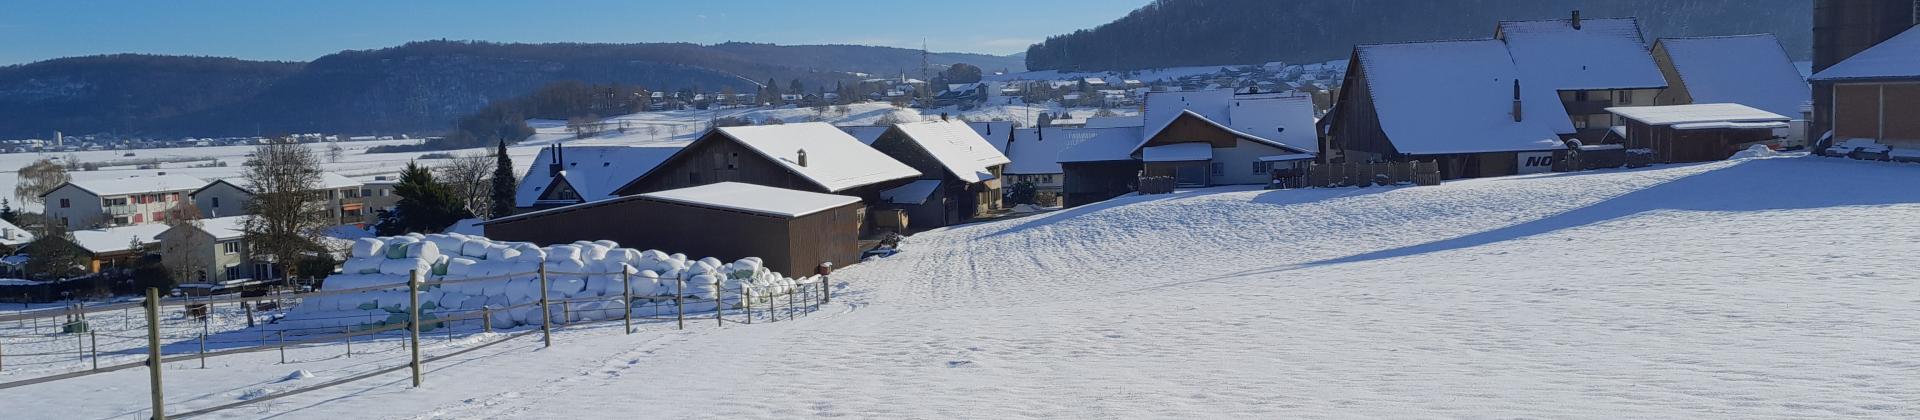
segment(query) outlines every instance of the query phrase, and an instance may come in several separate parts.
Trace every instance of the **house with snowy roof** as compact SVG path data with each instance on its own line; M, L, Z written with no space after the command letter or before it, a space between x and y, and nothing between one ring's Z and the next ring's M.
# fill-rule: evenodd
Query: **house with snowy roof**
M83 252L88 272L97 273L118 268L130 268L133 262L152 251L151 247L158 244L157 235L169 228L166 224L149 223L93 229L74 230L70 232L71 242Z
M1808 85L1777 38L1770 34L1677 38L1662 38L1655 42L1652 53L1670 87L1657 94L1656 105L1674 105L1723 103L1738 104L1792 118L1789 128L1780 129L1777 135L1785 139L1785 145L1804 144L1806 118L1801 109L1811 98Z
M645 146L611 145L569 146L554 144L544 149L534 158L516 189L515 206L520 211L531 211L615 198L615 190L644 174L679 150L678 146Z
M66 182L41 195L47 216L64 224L68 229L73 230L163 222L177 212L187 200L187 194L205 185L207 181L188 176L163 174L158 176L111 179L78 179Z
M904 123L895 125L872 144L873 148L919 171L922 175L912 182L881 192L881 197L886 203L906 211L912 229L936 228L962 223L1001 209L1003 170L1012 161L965 123L956 120Z
M1054 165L1061 173L1061 204L1067 208L1106 200L1135 191L1143 168L1143 162L1133 156L1133 148L1140 143L1142 128L1137 126L1123 127L1042 129L1045 139L1054 143L1050 152ZM1018 144L1014 150L1021 150L1027 144Z
M15 249L33 241L35 237L32 233L10 222L4 220L0 220L0 249L9 250Z
M879 204L880 191L903 185L922 176L921 172L859 141L840 129L825 123L811 123L715 128L679 150L645 173L615 190L615 195L626 196L725 182L737 182L804 191L860 197L869 204Z
M169 227L154 236L163 261L172 266L199 266L189 278L175 279L182 283L196 283L218 286L258 280L278 279L277 270L271 263L254 258L249 245L245 240L244 223L249 216L229 216L203 219L193 224L180 224Z
M1817 112L1825 113L1833 125L1821 153L1833 155L1847 155L1862 158L1920 161L1920 118L1914 117L1920 114L1920 26L1917 26L1818 72L1810 80L1831 87L1831 100Z
M1617 106L1653 105L1660 91L1669 85L1650 52L1637 17L1584 19L1577 10L1567 19L1520 21L1503 21L1498 24L1493 38L1504 43L1523 88L1541 90L1554 93L1565 119L1543 119L1539 121L1566 139L1579 139L1588 144L1598 144L1616 122L1606 108Z
M1337 103L1321 122L1325 127L1320 150L1322 162L1374 162L1437 161L1443 178L1484 177L1550 170L1555 152L1564 149L1557 126L1568 126L1568 118L1555 89L1525 89L1526 80L1502 40L1483 39L1364 45L1356 46Z
M1070 129L1065 127L1047 127L1045 128L1028 128L1015 130L1013 139L1008 144L1006 154L1011 162L1004 171L1010 184L1026 183L1034 186L1037 192L1060 192L1063 184L1064 173L1057 160L1057 155L1066 142L1057 140L1049 141L1045 136Z
M1270 171L1277 166L1303 165L1317 149L1311 97L1291 94L1236 94L1229 90L1152 92L1147 95L1141 138L1129 154L1142 161L1146 176L1166 176L1175 178L1177 185L1194 186L1265 184L1271 181Z
M336 224L354 224L371 222L376 214L366 203L362 195L364 183L332 172L322 172L319 177L313 201L326 212ZM248 214L246 208L256 194L250 182L243 178L225 178L212 181L187 194L200 213L199 217L216 218Z

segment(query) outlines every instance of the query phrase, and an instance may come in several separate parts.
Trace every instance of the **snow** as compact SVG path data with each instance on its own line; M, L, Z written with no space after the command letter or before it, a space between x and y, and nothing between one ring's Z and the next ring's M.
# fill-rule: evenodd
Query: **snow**
M1670 125L1700 123L1717 123L1788 122L1790 118L1744 105L1728 103L1702 103L1700 104L1652 106L1611 107L1606 110L1627 119L1651 125Z
M556 329L553 348L527 337L427 364L423 388L409 389L403 372L219 413L213 418L602 418L617 412L664 418L1822 418L1911 418L1920 415L1920 389L1911 385L1918 341L1912 307L1920 291L1903 256L1920 252L1920 189L1907 188L1920 166L1838 159L1777 157L1639 169L1460 180L1430 187L1263 190L1233 186L1127 198L1019 218L938 229L906 239L901 254L837 270L833 303L800 320L736 325L646 323L627 336L618 323ZM321 378L340 378L405 362L406 351L391 334L354 342L352 359L337 342L290 349L284 366L273 351L168 364L168 401L177 411L228 403L302 368ZM7 390L9 415L24 418L145 418L147 371L132 369ZM8 341L8 377L25 371L13 352L73 351L72 339L36 345ZM426 356L446 354L495 337L447 339L431 333L421 338ZM254 338L229 311L213 318L218 339ZM123 364L143 357L135 349L102 356ZM118 329L119 313L101 313L90 320ZM64 367L85 366L68 355Z
M731 127L718 128L718 132L778 163L790 171L832 192L894 180L921 176L918 171L883 154L860 142L834 126L823 123L800 123L765 126ZM809 162L805 167L798 164L798 151L805 151Z
M1315 132L1314 106L1311 96L1284 94L1264 95L1239 95L1235 97L1228 113L1228 125L1238 131L1253 134L1308 152L1317 152L1319 142Z
M1142 126L1148 129L1146 137L1150 138L1183 114L1193 114L1210 121L1221 122L1230 122L1232 104L1234 97L1233 90L1217 90L1150 92L1146 95Z
M1550 150L1561 148L1554 124L1571 126L1556 94L1548 90L1523 88L1523 121L1515 122L1512 113L1513 85L1520 76L1501 41L1471 40L1367 45L1356 47L1383 130L1398 152L1413 155L1429 155L1463 153Z
M1167 120L1147 131L1137 146L1133 149L1137 150L1143 147L1176 121L1181 118L1192 118L1227 132L1239 138L1265 144L1284 149L1302 152L1306 152L1306 149L1274 141L1268 138L1257 135L1228 126L1221 120L1212 119L1192 110L1183 110L1172 119Z
M682 148L685 142L649 143L645 145L564 145L561 154L564 158L562 176L586 203L617 197L616 190L650 171ZM519 207L532 207L542 194L552 183L553 177L548 167L553 161L552 148L543 148L526 166L527 170L517 187L515 200Z
M1290 154L1286 155L1262 156L1256 160L1263 162L1271 162L1292 161L1312 159L1316 157L1316 155L1310 154Z
M1125 161L1134 160L1131 156L1133 149L1140 141L1142 131L1140 127L1121 127L1117 128L1103 128L1061 129L1056 132L1049 132L1049 138L1064 138L1068 140L1056 154L1058 162L1068 163Z
M175 191L191 191L206 185L207 181L195 177L180 175L158 175L156 176L140 176L112 179L76 179L69 181L69 185L81 188L102 197L144 193Z
M644 194L640 196L653 199L709 207L729 209L785 217L797 217L859 202L859 197L825 194L732 182L724 182L699 186Z
M915 143L929 154L955 177L969 183L981 182L991 178L991 167L1011 163L1009 159L965 123L958 121L928 121L898 124L894 127L904 135L906 140Z
M1738 103L1785 116L1799 116L1801 105L1812 98L1805 78L1794 65L1776 37L1771 34L1733 36L1688 38L1666 38L1658 40L1659 48L1664 50L1694 103Z
M1010 121L975 121L966 123L973 130L1004 155L1006 151L1007 144L1010 140L1015 125Z
M880 193L880 198L886 202L894 204L919 205L924 204L941 184L941 180L918 180L899 187L885 190Z
M871 145L888 130L892 127L888 126L841 126L840 129L856 139L863 144Z
M1900 34L1815 74L1812 79L1818 81L1839 81L1859 79L1910 78L1920 77L1920 26Z
M33 241L35 237L32 233L13 224L4 220L0 220L0 245L14 246L16 247Z
M1675 124L1671 126L1676 130L1697 130L1720 129L1782 129L1789 128L1791 125L1785 122L1726 122L1704 122Z
M1127 116L1123 117L1091 117L1087 118L1084 128L1096 129L1101 128L1132 127L1140 127L1144 126L1143 116Z
M212 236L217 240L228 240L239 239L245 236L244 227L245 221L250 216L231 216L227 217L209 218L198 220L199 228Z
M71 232L75 244L94 254L120 252L130 250L131 243L136 240L143 244L150 244L157 243L157 236L169 228L167 224L142 224L99 229L77 230Z
M1505 41L1524 82L1553 90L1575 90L1661 88L1667 87L1667 81L1649 52L1637 18L1606 18L1602 19L1582 19L1581 29L1574 29L1568 19L1500 22L1497 37Z
M1182 143L1163 146L1147 147L1143 149L1143 162L1173 162L1208 161L1212 159L1212 144L1201 142L1199 143Z

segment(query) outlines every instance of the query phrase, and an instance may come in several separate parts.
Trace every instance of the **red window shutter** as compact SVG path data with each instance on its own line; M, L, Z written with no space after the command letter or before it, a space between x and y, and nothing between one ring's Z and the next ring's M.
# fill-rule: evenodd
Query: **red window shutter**
M143 215L139 214L134 214L132 217L132 223L138 224L144 222Z

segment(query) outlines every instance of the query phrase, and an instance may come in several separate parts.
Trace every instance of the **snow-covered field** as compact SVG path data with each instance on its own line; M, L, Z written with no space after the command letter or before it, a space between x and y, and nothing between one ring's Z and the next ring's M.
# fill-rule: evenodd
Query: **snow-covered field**
M1920 280L1911 259L1920 253L1920 166L1821 158L1772 158L1631 170L1464 180L1433 187L1268 191L1228 188L1135 197L1030 217L943 229L913 236L899 256L842 269L835 303L799 321L726 326L650 324L630 337L614 326L565 331L549 350L526 338L430 365L423 389L408 389L404 372L218 414L223 418L783 418L830 415L867 418L1458 417L1485 418L1771 418L1920 416ZM168 401L181 408L203 407L368 370L367 360L398 360L398 351L344 359L336 347L317 347L285 366L270 352L168 366ZM25 418L141 418L146 372L136 369L0 392L4 412ZM429 339L431 355L472 344ZM281 381L300 368L316 378ZM354 348L394 349L391 339Z

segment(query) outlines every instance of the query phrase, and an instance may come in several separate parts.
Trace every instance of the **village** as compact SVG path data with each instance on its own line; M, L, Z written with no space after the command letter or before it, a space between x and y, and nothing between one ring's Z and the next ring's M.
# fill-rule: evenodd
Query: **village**
M1894 7L1856 8L1816 16L1814 61L1804 72L1775 33L1650 38L1636 16L1586 16L1576 9L1555 19L1490 21L1477 38L1357 44L1344 59L1305 65L1220 66L1119 76L990 74L968 83L932 83L901 74L812 94L652 92L644 111L583 121L527 120L533 136L437 161L418 156L342 169L315 163L297 191L275 186L262 167L272 153L326 154L325 137L207 144L247 148L247 176L203 177L155 163L137 176L30 180L24 167L17 183L38 185L34 223L0 221L0 300L20 309L0 313L0 403L39 386L79 392L150 370L157 390L162 369L139 360L177 355L167 369L236 353L226 368L266 362L276 339L283 364L293 336L297 359L353 380L411 368L417 388L426 362L488 363L547 355L507 354L535 347L488 347L523 336L543 337L541 349L583 342L554 358L581 366L605 363L590 351L619 352L612 362L636 365L649 355L605 341L644 332L740 346L705 355L667 351L691 361L739 356L762 368L787 362L740 353L749 345L780 345L734 327L794 320L782 333L808 322L897 333L944 322L931 317L874 327L854 310L907 315L886 303L917 302L927 310L1059 339L1054 346L1100 348L1099 341L965 309L970 298L1044 307L1041 296L1082 302L1040 310L1049 316L1078 317L1100 307L1096 290L1127 304L1175 313L1211 306L1251 312L1286 311L1194 298L1168 289L1256 295L1325 312L1281 312L1347 341L1393 341L1370 326L1328 327L1331 318L1364 317L1327 302L1374 302L1363 292L1326 288L1329 277L1404 282L1390 274L1468 269L1438 258L1518 264L1551 261L1598 273L1650 259L1648 267L1709 267L1707 277L1766 277L1726 265L1740 256L1705 262L1643 252L1649 245L1573 222L1626 223L1644 215L1674 218L1635 226L1693 240L1685 224L1722 237L1759 236L1771 265L1791 240L1736 229L1735 219L1772 226L1831 206L1860 217L1910 217L1920 149L1920 1L1908 20L1885 18ZM198 396L187 405L199 416L299 393L194 384ZM495 413L479 405L531 406L491 391L483 403L433 396L403 409L456 417ZM958 372L985 358L1032 371L1047 368L981 354L994 344L939 343L963 354L915 354ZM390 348L405 366L350 365L355 337ZM1209 290L1250 279L1284 281L1322 300L1290 301L1283 290ZM1877 256L1852 255L1863 269L1908 284L1913 272ZM905 281L914 275L1011 293L990 299ZM1395 291L1376 291L1436 325L1455 320ZM922 409L861 411L862 416L965 416L958 404ZM143 392L107 411L159 414L168 404ZM298 232L262 233L272 228L277 205L302 214ZM546 396L590 404L591 387L548 385ZM90 353L78 336L103 328L111 334L105 371L97 336ZM1906 219L1877 219L1892 240L1915 233ZM1440 352L1448 339L1423 335L1402 350ZM1559 285L1542 294L1511 297L1555 301L1588 285ZM1852 407L1822 413L1912 415L1911 402L1891 411ZM69 150L63 141L19 143L19 152ZM1289 354L1338 353L1339 348L1303 348L1258 339ZM796 347L873 344L836 336ZM1562 403L1593 396L1552 384ZM1576 256L1505 257L1557 247ZM1439 298L1465 301L1499 283L1473 283L1475 291ZM1068 404L1031 408L1049 416L1074 415ZM1008 284L1047 280L1031 298ZM1123 325L1101 336L1117 340L1142 332ZM1761 211L1794 211L1791 217L1743 220ZM305 238L311 248L283 251L287 237ZM785 417L799 412L738 410L727 413ZM1392 389L1372 404L1410 403ZM1716 212L1704 222L1664 210ZM483 380L450 366L430 374ZM1394 359L1370 348L1362 366ZM1517 269L1482 277L1522 282ZM1189 235L1192 255L1170 256ZM1095 278L1115 278L1113 289L1088 284ZM434 165L470 165L462 176ZM1224 251L1238 242L1260 253ZM1705 295L1733 294L1715 283ZM1190 272L1163 267L1217 265ZM1901 241L1889 255L1915 250Z

